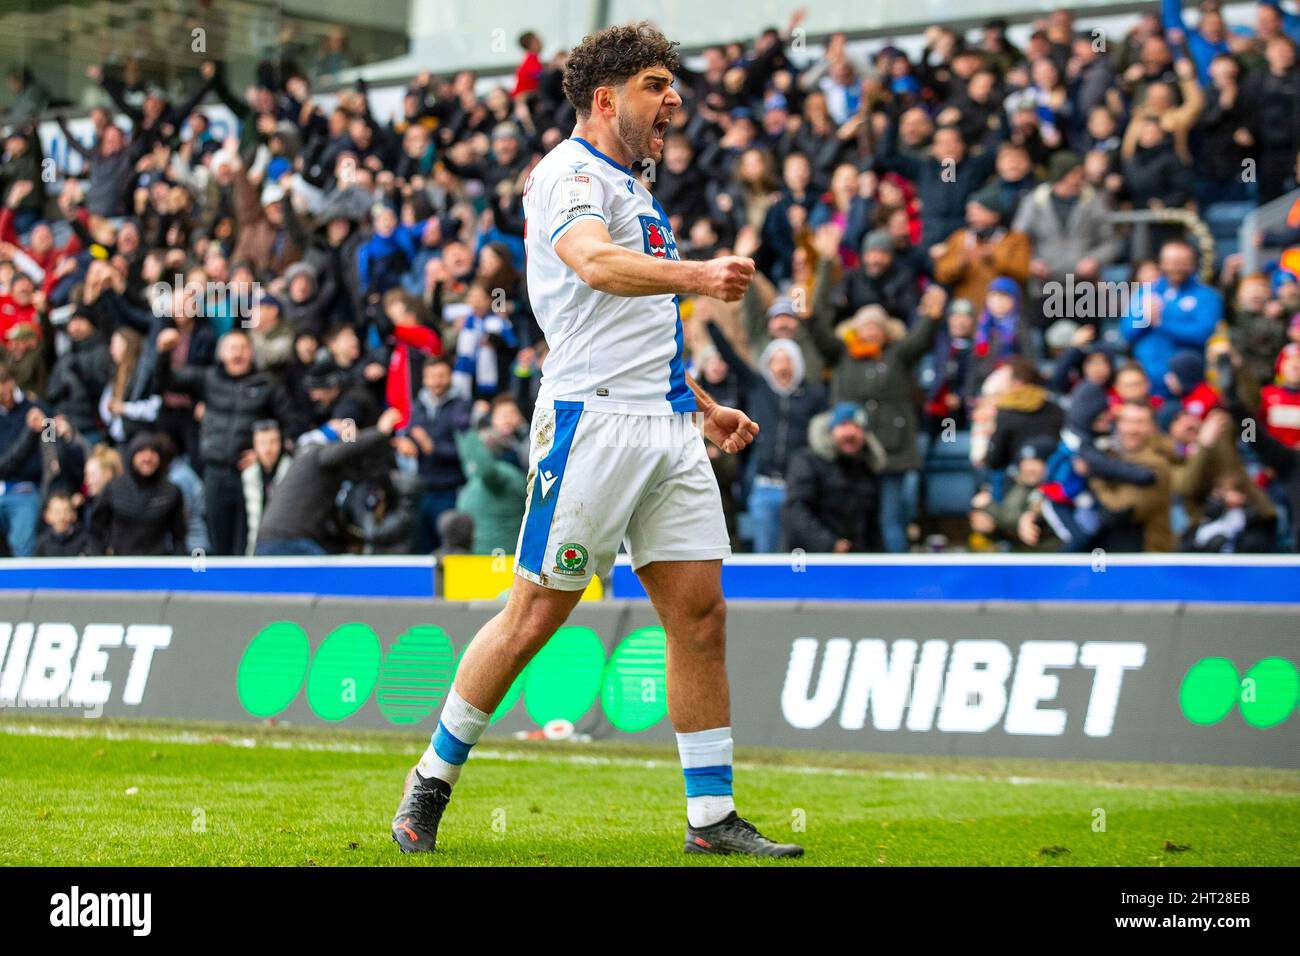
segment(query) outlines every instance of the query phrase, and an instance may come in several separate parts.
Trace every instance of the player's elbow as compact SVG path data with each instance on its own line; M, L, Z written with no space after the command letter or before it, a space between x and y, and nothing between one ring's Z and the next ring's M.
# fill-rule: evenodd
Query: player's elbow
M604 293L614 292L612 285L614 281L614 271L596 255L589 255L581 258L574 265L574 269L580 280L592 290Z
M621 295L625 294L617 276L612 270L605 268L594 270L592 277L583 279L589 287L595 291L615 295Z
M574 264L574 270L579 279L586 285L596 291L604 291L599 284L602 277L599 270L588 260L584 260Z

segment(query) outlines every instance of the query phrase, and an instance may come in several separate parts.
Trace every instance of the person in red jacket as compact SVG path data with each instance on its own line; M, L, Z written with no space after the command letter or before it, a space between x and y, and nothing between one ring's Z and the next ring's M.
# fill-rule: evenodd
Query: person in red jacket
M385 315L391 324L391 339L392 345L385 386L386 405L401 411L397 429L405 428L410 422L413 397L418 389L413 383L422 381L424 362L441 355L442 347L441 338L436 331L420 322L418 301L407 290L391 289L385 296L383 302Z
M539 81L543 68L539 55L542 49L542 40L536 33L529 31L522 34L517 41L526 54L516 71L512 98L521 97L538 89Z
M1282 348L1276 362L1276 382L1261 389L1261 417L1268 432L1281 443L1290 448L1300 448L1300 344L1292 342Z
M81 242L75 231L62 247L55 247L53 230L47 224L38 222L31 228L27 245L22 244L16 226L16 210L33 188L31 181L18 181L12 186L0 213L0 243L9 243L21 250L48 274L56 267L61 260L80 251ZM86 218L85 210L79 210L78 216L84 222Z
M31 277L23 273L17 273L10 283L8 291L0 294L0 341L4 340L11 328L21 324L29 324L39 337L40 325L35 302L35 286Z

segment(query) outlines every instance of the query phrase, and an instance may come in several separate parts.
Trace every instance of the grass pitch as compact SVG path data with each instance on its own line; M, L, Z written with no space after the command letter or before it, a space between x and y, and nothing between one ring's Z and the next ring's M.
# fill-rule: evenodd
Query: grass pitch
M736 775L740 811L774 839L801 841L809 852L801 861L763 861L685 856L681 851L684 817L681 775L672 746L516 742L490 738L478 745L443 822L438 854L402 857L387 833L405 772L426 743L426 736L333 729L11 717L0 718L0 865L368 866L673 865L1021 866L1296 865L1300 862L1300 772L1210 767L815 753L738 748Z

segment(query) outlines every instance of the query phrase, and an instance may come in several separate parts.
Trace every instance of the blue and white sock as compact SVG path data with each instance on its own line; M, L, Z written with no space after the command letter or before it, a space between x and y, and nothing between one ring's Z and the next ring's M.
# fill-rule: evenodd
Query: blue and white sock
M732 787L733 775L732 771L733 745L730 726L676 735L685 781L688 823L693 827L705 827L721 821L735 809Z
M467 703L453 687L450 691L439 718L438 726L416 768L421 777L439 779L450 785L455 784L472 747L476 744L489 723L490 716Z

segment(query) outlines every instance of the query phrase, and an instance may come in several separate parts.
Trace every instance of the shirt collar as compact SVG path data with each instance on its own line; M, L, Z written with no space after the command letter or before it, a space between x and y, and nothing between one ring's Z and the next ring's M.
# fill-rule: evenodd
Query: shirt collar
M627 175L632 176L636 175L632 169L616 162L614 159L597 149L589 142L583 138L574 136L570 138L575 142L582 146L595 156Z

